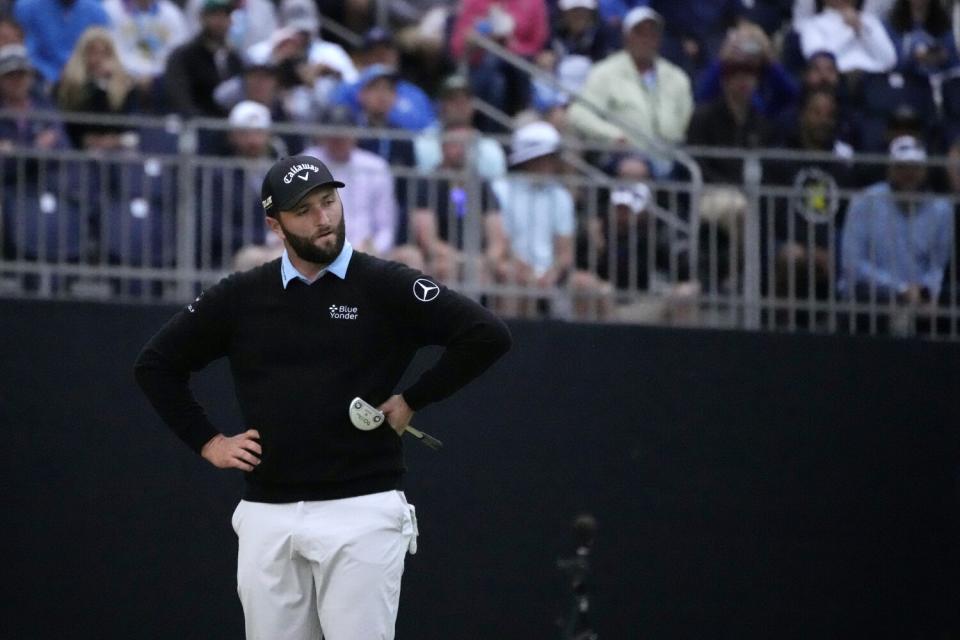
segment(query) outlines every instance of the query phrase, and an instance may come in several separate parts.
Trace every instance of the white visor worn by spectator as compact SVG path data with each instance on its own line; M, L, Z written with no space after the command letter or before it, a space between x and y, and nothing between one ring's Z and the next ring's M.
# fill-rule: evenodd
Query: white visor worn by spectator
M558 6L561 11L565 11L580 8L595 10L597 9L597 0L559 0Z
M387 491L350 498L290 503L269 503L241 501L233 514L232 525L239 538L238 563L238 593L244 610L247 640L316 640L322 636L327 640L393 640L406 552L415 553L417 536L415 511L400 491Z
M271 127L272 121L269 109L265 106L257 102L246 100L234 106L229 115L228 120L231 127L235 129L258 129L256 130L268 129Z
M890 147L890 155L893 160L904 163L924 163L927 159L927 154L925 149L918 139L912 136L906 135L895 137L891 142Z
M651 20L655 22L662 28L664 25L664 19L659 13L650 7L641 6L631 9L624 17L622 25L622 30L624 34L628 33L637 25L644 21Z

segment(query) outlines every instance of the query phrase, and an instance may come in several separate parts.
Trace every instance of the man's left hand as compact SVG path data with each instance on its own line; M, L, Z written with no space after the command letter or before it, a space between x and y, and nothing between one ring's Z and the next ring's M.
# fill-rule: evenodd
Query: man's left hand
M377 408L383 412L391 427L396 431L398 435L402 435L404 429L409 425L414 413L405 400L402 395L397 394L392 396Z

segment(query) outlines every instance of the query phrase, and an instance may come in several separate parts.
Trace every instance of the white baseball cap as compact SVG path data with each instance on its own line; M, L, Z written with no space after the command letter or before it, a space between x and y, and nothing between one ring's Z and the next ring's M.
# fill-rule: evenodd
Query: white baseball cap
M635 26L646 20L653 20L662 28L664 24L664 18L656 11L650 7L643 6L636 7L629 11L624 18L622 26L623 32L625 34L629 33Z
M561 144L561 137L556 128L544 121L535 121L522 126L514 132L511 142L511 153L509 157L510 165L516 165L540 157L559 152Z
M632 213L638 214L646 209L651 199L651 191L648 185L644 183L638 183L630 187L619 187L613 190L610 197L611 204L615 206L622 205L628 207Z
M560 10L564 11L577 8L584 8L593 10L597 9L597 0L559 0L558 5Z
M233 128L242 129L269 129L272 123L270 112L267 107L257 102L245 100L234 106L229 115L229 123Z
M903 135L895 138L891 141L890 148L890 154L892 159L902 162L925 162L927 159L927 154L925 149L918 139L913 136L907 135Z

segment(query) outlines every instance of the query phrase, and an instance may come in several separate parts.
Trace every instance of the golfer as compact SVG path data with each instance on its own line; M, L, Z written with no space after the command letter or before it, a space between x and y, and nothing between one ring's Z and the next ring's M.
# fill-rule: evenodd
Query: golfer
M175 315L145 346L135 365L135 378L157 411L178 437L216 467L245 471L245 493L231 520L239 539L237 580L249 639L275 640L354 640L393 639L405 553L415 548L416 517L400 489L404 467L400 435L415 411L449 396L485 370L510 348L511 338L504 324L484 308L417 271L355 251L345 240L344 212L337 188L344 187L317 158L298 156L277 161L264 179L261 196L267 223L286 246L282 257L257 268L225 278ZM212 423L189 389L189 374L222 357L228 357L246 429L238 435L227 436ZM447 347L437 363L400 394L393 393L418 347L433 344ZM390 424L369 432L352 427L347 409L356 396L380 406Z

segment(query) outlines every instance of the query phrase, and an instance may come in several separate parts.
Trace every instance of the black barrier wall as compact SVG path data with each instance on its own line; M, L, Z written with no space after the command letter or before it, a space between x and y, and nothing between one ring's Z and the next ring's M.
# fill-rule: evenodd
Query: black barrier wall
M958 522L960 349L955 345L889 341L555 324L514 324L515 348L504 361L459 395L420 413L414 423L445 441L441 454L410 443L406 492L421 516L420 554L408 558L398 626L398 639L557 638L555 620L566 605L555 559L573 552L572 517L589 510L600 522L593 558L593 620L601 638L942 638L960 636L960 528ZM218 472L194 455L162 426L133 384L130 367L140 346L171 313L171 309L9 301L0 303L0 427L3 435L4 561L2 638L241 638L243 622L234 583L236 541L228 520L241 490L239 472ZM197 392L224 430L241 431L227 367L217 365L197 378Z

